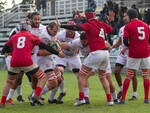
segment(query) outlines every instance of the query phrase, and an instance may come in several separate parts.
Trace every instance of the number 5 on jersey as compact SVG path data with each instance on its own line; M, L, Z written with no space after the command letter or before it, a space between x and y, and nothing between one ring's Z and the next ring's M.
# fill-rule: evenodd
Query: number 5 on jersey
M23 37L19 37L17 43L17 48L23 48L25 45L25 39L27 38Z
M104 39L105 41L105 37L104 30L102 27L100 30L99 37Z
M144 27L138 27L137 29L139 34L143 36L141 36L137 37L141 40L144 40L145 38L145 34Z

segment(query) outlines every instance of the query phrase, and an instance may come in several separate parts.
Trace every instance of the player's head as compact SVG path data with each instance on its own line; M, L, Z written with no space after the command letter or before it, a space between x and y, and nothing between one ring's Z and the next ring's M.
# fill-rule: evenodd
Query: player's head
M95 18L96 16L96 14L94 9L89 8L85 10L85 16L87 20L88 21L89 21Z
M82 32L80 36L80 40L82 44L84 47L88 45L88 43L85 32Z
M124 12L123 20L125 24L129 23L130 21L130 19L128 15L127 16L127 12Z
M129 15L130 21L133 19L137 18L138 16L138 14L136 10L134 9L129 9L127 12L128 17Z
M75 35L75 31L71 30L66 30L66 33L68 37L73 37ZM74 21L68 21L67 25L76 25Z
M26 18L27 17L29 19L31 19L32 12L30 11L28 11L27 14Z
M26 22L23 22L19 23L19 25L15 28L19 31L28 31L29 27L28 29L28 24Z
M32 26L37 27L39 27L39 25L41 22L41 17L40 13L36 12L33 12L31 15L31 20Z
M49 32L51 36L55 36L56 35L58 31L58 27L56 23L54 22L52 22L48 24L48 32Z

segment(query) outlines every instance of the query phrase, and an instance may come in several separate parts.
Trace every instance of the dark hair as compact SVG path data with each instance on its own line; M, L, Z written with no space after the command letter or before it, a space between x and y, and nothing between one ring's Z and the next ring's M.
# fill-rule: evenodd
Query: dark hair
M32 20L35 15L40 15L40 13L38 12L34 12L32 13L31 14L31 18Z
M86 40L87 39L86 36L85 32L82 32L80 36L81 41L82 40Z
M29 19L31 19L32 12L28 12L26 17Z
M58 27L57 24L55 22L51 22L48 24L48 28L53 29L55 25L58 29Z
M129 9L127 12L128 17L129 15L130 20L138 17L138 14L136 10L134 9Z

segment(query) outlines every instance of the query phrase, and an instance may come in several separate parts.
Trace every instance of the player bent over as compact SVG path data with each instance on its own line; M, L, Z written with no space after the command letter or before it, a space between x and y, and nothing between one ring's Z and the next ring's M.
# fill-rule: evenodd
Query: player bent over
M90 50L90 52L89 54L84 61L82 65L81 69L79 73L79 84L78 82L79 90L79 100L73 105L77 106L80 105L85 104L84 95L84 86L85 86L87 81L88 81L89 76L88 74L92 69L93 68L98 70L98 72L99 78L104 88L106 94L108 105L112 105L113 103L111 97L109 83L107 79L106 78L105 72L108 65L109 55L108 51L106 49L105 43L105 39L106 33L111 33L112 31L112 27L102 22L100 22L96 19L95 18L96 13L95 12L93 9L87 9L85 12L86 17L88 22L85 23L80 25L61 25L56 18L56 21L57 23L60 27L68 29L81 31L85 31L87 38Z
M50 52L54 54L61 56L59 57L64 57L64 55L61 51L59 52L55 50L50 47L46 46L44 43L43 44L39 38L32 34L27 31L27 25L26 23L22 23L20 24L21 30L22 31L18 33L11 37L11 38L5 45L2 51L2 54L7 53L9 49L10 48L12 47L13 48L12 53L11 66L9 71L8 74L6 83L4 87L1 100L0 105L1 108L5 106L7 96L10 88L16 78L16 75L22 71L26 72L31 75L36 77L38 80L38 82L35 93L32 97L32 99L34 103L38 102L38 99L43 88L47 80L47 78L45 74L41 68L40 68L35 64L33 62L31 58L31 54L34 46L37 45L39 45L39 47L42 47L46 49Z

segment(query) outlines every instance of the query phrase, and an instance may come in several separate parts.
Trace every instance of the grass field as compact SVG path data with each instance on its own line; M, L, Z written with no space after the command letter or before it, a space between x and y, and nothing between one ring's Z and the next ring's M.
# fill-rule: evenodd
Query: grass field
M30 106L28 101L27 96L31 93L31 89L26 76L24 76L23 83L23 92L22 90L23 96L27 102L25 103L18 103L16 100L16 92L13 98L15 105L5 105L7 106L3 109L0 109L0 113L150 113L150 104L144 104L143 94L144 96L144 94L142 78L141 76L138 76L138 99L135 101L130 101L126 100L126 104L125 105L121 105L107 106L106 103L106 99L102 85L101 85L97 76L94 76L90 78L90 96L91 104L89 105L85 105L77 107L74 106L75 98L78 97L78 90L77 81L73 73L69 72L65 72L64 74L65 82L65 87L67 94L64 98L64 104L48 104L47 99L49 95L49 93L43 96L46 100L45 101L45 105L43 106L33 106L35 107ZM5 71L0 71L0 97L2 93L2 89L4 86L6 79L7 72ZM127 95L127 99L131 97L132 93L132 86L131 84ZM113 74L113 80L117 86L114 76ZM118 91L118 86L117 88L117 93ZM125 77L124 75L123 78Z

